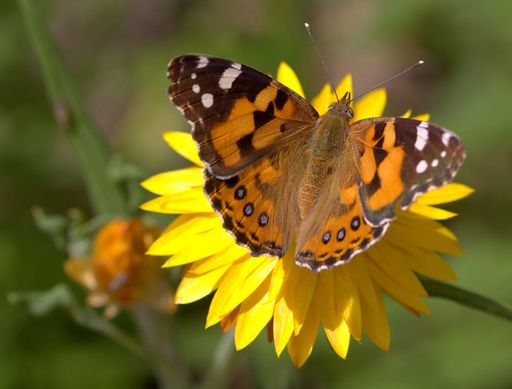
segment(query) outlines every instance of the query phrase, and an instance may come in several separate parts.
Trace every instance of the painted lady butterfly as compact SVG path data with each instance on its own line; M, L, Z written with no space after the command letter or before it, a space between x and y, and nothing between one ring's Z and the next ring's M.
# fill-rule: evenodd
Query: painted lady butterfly
M173 83L168 90L170 98L192 126L192 135L198 146L200 158L205 164L205 191L213 207L222 218L225 229L231 233L239 244L247 247L254 256L264 255L282 257L291 245L295 246L296 264L318 271L345 263L380 239L395 216L396 205L405 210L418 195L451 181L463 162L464 152L460 139L448 130L426 122L403 118L372 118L350 123L353 116L348 92L322 116L304 99L285 86L264 74L246 66L224 59L200 55L183 55L169 63L167 76Z

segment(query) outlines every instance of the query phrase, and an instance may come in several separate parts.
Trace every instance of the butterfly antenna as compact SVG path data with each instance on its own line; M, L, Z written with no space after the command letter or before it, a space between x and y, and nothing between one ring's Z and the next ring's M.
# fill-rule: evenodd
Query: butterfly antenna
M390 78L373 86L350 100L350 102L352 102L357 99L358 99L372 91L386 84L391 82L399 77L420 66L424 64L424 60L419 60L419 61Z
M319 50L317 43L312 33L310 25L307 21L304 24L308 35L311 40L316 53L319 58L325 72L329 81L331 88L336 98L337 102L339 102L339 100L334 83L331 76L329 72L325 61Z

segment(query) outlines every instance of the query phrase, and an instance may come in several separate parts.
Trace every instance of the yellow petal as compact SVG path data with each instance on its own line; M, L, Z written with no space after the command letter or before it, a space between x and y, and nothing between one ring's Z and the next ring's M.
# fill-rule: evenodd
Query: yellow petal
M285 290L285 294L284 298L287 299L289 306L293 313L294 321L294 333L298 335L308 312L309 308L315 288L316 275L308 269L294 265L284 285Z
M435 251L453 254L460 254L462 253L457 240L451 231L437 222L429 219L417 220L410 218L398 217L390 226L385 236L386 239L393 243L407 247L414 247L428 249Z
M409 214L416 215L421 217L425 217L437 220L446 220L457 216L457 214L453 212L442 209L421 204L416 202L412 204L404 214L406 216Z
M408 109L405 113L400 116L402 118L410 118L412 113L412 110L410 109Z
M377 296L376 305L374 306L367 304L361 304L361 308L363 329L372 342L385 351L389 350L390 340L390 330L385 307L383 303L380 289L376 288L372 285L371 287L375 289L373 293Z
M334 272L339 269L332 269L327 271L323 271L318 274L318 278L315 289L315 293L312 305L316 304L318 312L324 327L335 328L342 318L340 314L336 311L337 306L335 303L336 297L334 290Z
M145 189L155 194L161 195L172 194L178 192L189 190L192 188L202 188L204 179L203 176L203 171L201 168L194 167L188 168L171 171L155 175L144 181L141 184Z
M190 134L182 132L176 131L168 131L163 134L164 139L168 144L172 148L179 154L190 161L197 165L197 166L204 167L204 165L200 159L197 151L197 147Z
M206 327L210 326L217 323L234 309L251 294L255 291L257 287L261 284L272 270L278 260L274 258L258 257L236 263L233 264L225 275L211 303L207 318Z
M274 311L273 329L274 345L277 357L279 357L289 340L293 333L294 328L294 324L293 313L290 308L286 300L283 296L279 296L275 304Z
M237 322L239 307L237 307L226 316L222 319L219 325L224 333L228 332L236 323Z
M447 263L436 253L430 250L408 247L406 248L388 243L394 247L394 252L396 256L409 264L409 266L417 272L436 278L444 280L455 280L456 277L453 271Z
M357 289L353 282L349 272L344 267L334 270L334 288L335 310L340 318L347 324L351 334L358 342L361 338L361 314L359 296Z
M473 189L465 185L457 183L450 183L440 188L432 190L418 197L417 203L421 204L430 205L434 205L452 202L463 198L468 196L474 192Z
M201 276L197 276L188 271L185 272L176 291L175 300L176 304L187 304L199 300L208 295L216 289L220 281L231 265L227 265L221 268L218 268L208 273L202 274Z
M424 121L428 122L430 119L430 114L426 113L418 115L411 117L416 120Z
M347 74L338 85L336 88L336 92L339 98L341 99L344 95L347 91L348 92L353 96L353 92L352 79L351 74ZM333 94L331 94L331 99L329 104L336 102L336 96Z
M211 271L217 269L215 268L223 267L226 265L243 258L247 260L251 259L247 249L233 242L233 238L229 236L230 240L230 244L223 250L214 255L208 257L207 261L201 261L201 263L196 263L194 267L189 270L194 274L200 275Z
M395 282L412 293L421 296L429 296L410 267L407 262L402 261L399 257L400 255L388 241L384 240L371 247L367 253L369 258L385 273Z
M313 106L317 111L320 115L324 115L327 111L329 106L331 103L331 94L332 94L330 85L329 84L325 84L318 95L313 98L312 103Z
M265 280L259 288L241 304L240 312L237 327L235 333L235 344L237 349L241 349L251 343L259 333L271 319L274 313L275 301L278 294L282 288L286 275L284 267L284 261L280 259L275 266L270 276L270 280Z
M350 262L343 266L347 267L347 272L351 275L354 285L357 289L361 299L361 305L368 304L375 309L377 309L379 296L375 292L374 284L367 270L366 262L370 260L366 254L360 254Z
M232 237L222 229L215 229L205 233L196 235L196 241L189 241L189 245L185 247L170 258L164 263L163 267L170 267L177 266L203 259L223 252L230 246L234 244Z
M382 272L386 273L393 281L413 294L421 296L427 296L427 293L418 279L406 262L402 261L393 246L389 244L386 240L382 240L381 242L371 247L367 254Z
M431 314L423 301L416 295L399 285L371 260L367 263L369 264L368 268L371 275L375 282L379 285L395 300L405 306L414 309L415 311L422 312L426 314Z
M306 361L310 355L317 335L320 322L318 313L312 304L309 310L307 318L298 335L292 336L288 344L288 352L295 367L301 367Z
M237 324L235 331L235 346L237 350L241 350L252 342L265 327L271 319L273 314L274 308L275 298L277 294L278 288L271 290L271 283L272 275L269 275L261 285L247 299L243 301L240 307Z
M330 105L336 102L336 95L332 91L331 86L325 83L319 94L313 98L312 103L313 106L317 111L320 115L324 115L327 111ZM346 92L350 92L352 95L352 79L350 74L347 74L343 79L338 85L336 89L336 93L340 99Z
M342 320L339 325L334 329L323 328L324 330L329 342L333 348L336 353L342 358L346 358L348 352L350 341L350 332L347 324Z
M290 275L293 270L296 266L294 260L294 255L293 250L289 250L281 260L283 272L274 273L273 276L272 283L276 282L282 286L277 297L274 310L273 329L274 347L277 354L279 357L294 331L294 313L291 306L292 302L290 299L288 291L288 286Z
M198 188L196 188L158 197L145 203L140 206L141 209L158 213L174 214L195 213L209 213L213 212L212 208L202 190Z
M147 253L151 255L173 255L187 247L192 243L197 243L197 234L202 234L214 230L222 230L222 226L219 218L214 214L193 214L191 215L182 215L176 218L150 247Z
M386 103L387 96L385 88L380 88L356 100L354 107L354 115L353 122L363 119L374 117L379 117L383 114Z
M296 74L292 68L285 62L281 62L278 68L277 75L277 81L278 81L286 86L301 96L305 98L305 95L301 84Z
M314 302L318 307L324 328L333 331L340 327L342 321L346 322L350 331L356 340L361 340L361 320L359 298L357 290L354 286L349 270L343 266L319 273Z

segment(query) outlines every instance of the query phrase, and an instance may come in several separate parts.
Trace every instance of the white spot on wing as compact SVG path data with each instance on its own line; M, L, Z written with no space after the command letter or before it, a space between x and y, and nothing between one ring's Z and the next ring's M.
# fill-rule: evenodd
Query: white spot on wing
M431 163L432 168L433 167L437 167L439 165L439 161L438 159L434 159Z
M425 147L427 143L429 135L427 128L429 124L425 122L421 122L417 127L417 135L415 143L415 148L420 151L422 151Z
M233 83L236 79L241 73L241 65L235 63L229 68L224 71L220 79L219 80L219 87L223 89L230 89ZM237 69L236 65L240 66Z
M192 73L191 75L191 79L196 79L197 76L196 73Z
M441 155L442 158L446 157L447 153L445 150L443 150L440 155Z
M416 168L416 172L419 174L425 172L428 167L428 163L424 160L422 160L417 164Z
M445 146L447 146L449 145L450 137L451 139L451 134L448 132L444 132L442 136L442 141Z
M192 91L197 94L198 93L200 92L200 86L198 84L194 84L192 87Z
M203 106L206 108L210 108L213 104L213 95L209 93L204 93L201 97L201 101Z
M197 69L206 67L209 62L208 58L203 56L200 56L198 57L197 68L199 68Z

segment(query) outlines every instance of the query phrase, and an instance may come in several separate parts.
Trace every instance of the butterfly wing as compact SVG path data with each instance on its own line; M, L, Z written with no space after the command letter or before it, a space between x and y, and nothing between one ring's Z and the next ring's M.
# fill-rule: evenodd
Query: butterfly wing
M296 259L297 264L317 271L339 265L348 261L356 254L365 250L380 239L385 234L390 222L395 216L395 210L397 203L405 210L417 196L433 188L440 187L453 179L464 159L464 151L460 139L454 134L443 128L419 120L396 118L375 118L357 122L351 125L349 132L351 138L350 145L340 157L341 161L337 171L332 173L332 178L321 190L321 195L300 226L297 242Z
M207 167L209 173L215 177L225 179L235 176L248 166L295 134L311 126L318 117L318 113L308 102L285 86L266 75L251 68L225 59L200 55L185 55L175 59L168 65L168 77L173 83L169 89L170 99L184 115L192 126L192 134L199 147L199 155Z
M346 263L357 254L365 250L380 239L387 231L388 223L374 228L364 220L362 205L359 193L359 185L352 176L340 189L340 179L328 183L329 187L324 187L321 195L315 205L308 214L301 225L297 240L296 263L301 266L306 267L316 272ZM329 194L330 189L335 190L334 196Z
M252 255L256 256L265 255L282 257L288 247L293 236L301 222L297 200L299 183L306 168L306 161L304 157L307 134L301 134L291 140L278 151L264 156L249 166L237 175L227 179L220 179L205 171L206 180L205 190L213 207L222 219L224 228L233 235L237 243L249 249Z
M364 214L367 222L374 226L384 225L395 217L395 208L398 203L404 210L414 201L417 196L433 188L440 187L453 179L463 162L465 155L462 143L456 135L444 128L422 121L404 118L379 118L363 120L352 124L350 131L352 138L360 147L359 168L361 185L360 192Z

